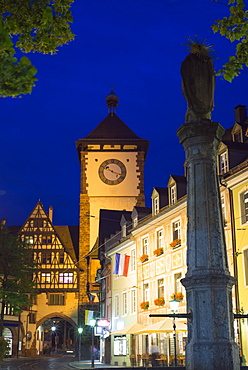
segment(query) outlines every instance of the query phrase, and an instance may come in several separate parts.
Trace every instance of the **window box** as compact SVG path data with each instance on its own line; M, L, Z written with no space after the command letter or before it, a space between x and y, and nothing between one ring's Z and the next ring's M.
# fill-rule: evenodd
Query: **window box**
M149 260L147 259L149 259L147 254L145 254L140 257L140 261L143 263L147 261Z
M164 251L162 247L159 248L155 249L157 250L153 250L155 251L153 252L156 257L160 256L161 255L165 252Z
M141 309L147 310L149 307L149 301L145 301L146 302L142 302L140 305Z
M158 298L154 300L154 304L157 306L163 306L165 303L164 297L159 297L161 298Z
M185 296L181 293L183 292L176 292L178 293L173 293L171 296L172 301L174 299L178 301L182 301L184 297Z
M170 245L173 249L176 248L180 247L181 245L181 239L177 239L173 240L170 244Z

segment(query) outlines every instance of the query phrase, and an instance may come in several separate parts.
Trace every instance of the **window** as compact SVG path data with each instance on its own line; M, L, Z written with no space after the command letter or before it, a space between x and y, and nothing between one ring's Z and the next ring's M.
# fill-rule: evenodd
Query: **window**
M154 215L158 214L159 212L159 197L157 197L153 199L153 209Z
M119 297L117 294L115 297L115 317L119 317Z
M171 204L175 204L177 199L175 198L177 198L176 195L176 185L174 185L170 187L170 202Z
M136 227L138 224L138 216L135 216L133 219L133 227Z
M36 313L34 312L30 312L29 315L29 323L34 324L36 323Z
M34 239L33 236L25 236L25 242L28 244L33 244L34 243Z
M163 241L163 230L161 229L157 231L156 234L156 248L162 248L164 244Z
M248 286L248 249L246 249L244 250L243 251L244 264L245 274L245 285Z
M149 303L149 284L147 283L146 282L143 286L143 301L146 302L148 301Z
M233 139L236 143L237 142L242 142L242 138L241 129L239 132L238 130L235 134L234 132Z
M132 249L130 255L130 272L131 272L135 271L136 267L136 253L135 249Z
M127 292L123 292L123 315L127 315L128 311L127 313Z
M247 191L241 194L241 208L242 216L241 214L242 219L242 223L247 223L248 221L248 191Z
M65 295L63 294L49 294L48 300L48 304L51 305L65 305Z
M175 293L181 292L182 290L182 286L180 281L182 277L182 274L180 273L178 273L174 275L174 289Z
M158 279L158 298L159 298L163 297L164 299L164 279Z
M220 174L223 174L227 172L228 170L228 169L227 152L223 152L225 153L220 154L219 159L219 168Z
M142 240L142 254L144 254L148 255L148 237L144 238Z
M114 336L114 356L123 355L121 356L126 356L127 354L127 342L126 335L122 335L124 336L118 335L120 336Z
M221 196L221 203L222 215L224 228L226 225L226 213L225 204L225 200L224 196Z
M52 241L51 236L43 236L42 239L42 244L51 244Z
M72 272L70 273L59 273L59 283L68 284L73 283L73 274Z
M42 264L51 264L51 253L49 252L42 252Z
M9 304L5 304L4 311L4 315L14 315L14 311L12 306Z
M125 223L122 227L122 236L124 239L127 235L127 228Z
M64 252L60 252L59 255L59 263L62 264L64 263Z
M172 236L173 240L180 239L181 239L180 226L180 220L178 220L172 223L172 234L173 234Z
M131 314L134 314L136 311L136 291L137 290L133 289L131 291Z
M49 273L41 273L41 283L50 283L51 281L51 274Z

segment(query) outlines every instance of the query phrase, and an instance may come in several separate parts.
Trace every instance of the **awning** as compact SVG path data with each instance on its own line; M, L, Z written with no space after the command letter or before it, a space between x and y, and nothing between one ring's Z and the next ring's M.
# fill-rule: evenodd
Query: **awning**
M173 320L171 319L167 319L160 321L152 325L148 326L136 331L134 334L153 333L157 333L172 332L173 330ZM187 324L179 321L176 321L176 331L187 331Z
M135 323L135 324L127 326L128 327L124 327L124 328L114 332L110 333L110 335L122 335L131 334L135 334L135 332L144 328L145 328L145 326L138 323Z

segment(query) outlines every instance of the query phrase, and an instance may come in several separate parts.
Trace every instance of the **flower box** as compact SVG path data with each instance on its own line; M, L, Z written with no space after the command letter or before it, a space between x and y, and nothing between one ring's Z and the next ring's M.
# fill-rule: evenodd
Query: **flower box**
M159 297L161 298L158 298L154 300L154 304L157 306L163 306L165 303L164 297Z
M172 248L176 248L181 246L181 239L177 239L173 240L170 244L170 245Z
M149 260L147 259L149 259L147 254L145 254L140 257L140 261L143 263L147 261Z
M140 305L141 309L147 310L149 307L149 301L145 301L146 302L142 302Z
M178 293L173 293L171 296L172 301L174 299L178 301L182 301L184 297L182 293L180 292L176 292Z
M156 248L158 249L154 250L154 252L153 252L155 256L159 256L163 254L164 253L164 249L160 247L161 248Z

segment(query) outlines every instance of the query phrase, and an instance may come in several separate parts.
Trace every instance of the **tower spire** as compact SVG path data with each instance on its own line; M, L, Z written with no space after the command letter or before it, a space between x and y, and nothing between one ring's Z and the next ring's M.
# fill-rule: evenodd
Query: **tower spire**
M111 91L110 92L106 97L106 104L108 107L108 114L114 116L112 115L116 114L116 106L120 105L118 103L119 99L117 95L114 92L114 87L111 87Z

